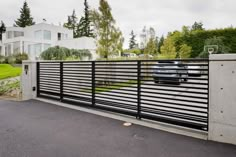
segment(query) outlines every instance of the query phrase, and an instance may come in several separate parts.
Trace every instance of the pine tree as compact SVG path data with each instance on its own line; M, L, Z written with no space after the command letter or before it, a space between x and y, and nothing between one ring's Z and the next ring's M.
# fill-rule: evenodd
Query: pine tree
M132 29L130 36L131 34L131 36L129 44L129 49L132 49L136 48L137 44L136 43L136 38L135 40L136 36L133 31Z
M85 27L85 33L86 31L85 36L89 37L93 36L93 33L91 29L91 23L90 16L89 7L87 1L88 0L85 0L84 4L85 8L84 12L85 14L84 13Z
M18 18L15 22L14 26L19 27L24 27L33 25L36 23L33 21L33 17L31 16L30 9L28 6L27 2L25 1L23 5L23 8L21 8L20 13L20 18Z
M77 21L78 19L76 15L75 11L74 9L71 16L68 16L68 20L67 23L64 23L64 27L69 29L72 30L73 30L73 36L76 37L77 35L76 36L77 30L76 31L77 27Z
M5 33L6 29L6 27L3 21L1 21L0 30L0 41L2 41L2 34Z
M191 28L191 31L202 30L204 30L203 25L203 23L201 22L194 22L194 23Z
M81 18L77 26L77 30L76 37L77 38L85 36L85 30L84 32L85 28L85 21L84 17L81 17Z
M64 25L64 27L69 29L72 30L73 28L72 27L72 23L71 16L68 16L67 23L64 23L63 27Z
M84 8L85 6L84 12L84 16L82 16L78 25L77 26L77 36L75 37L84 37L82 36L90 37L94 37L93 30L91 28L91 19L90 12L87 0L85 0L84 3Z

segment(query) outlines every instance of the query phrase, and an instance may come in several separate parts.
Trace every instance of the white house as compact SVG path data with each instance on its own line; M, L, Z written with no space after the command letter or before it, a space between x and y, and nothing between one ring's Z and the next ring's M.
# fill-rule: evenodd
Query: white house
M8 27L7 26L6 31L3 35L3 39L0 42L0 54L4 56L8 56L13 54L20 53L24 52L28 54L30 59L33 60L37 60L42 52L50 47L57 46L61 46L66 47L72 49L89 49L92 54L93 58L93 59L97 57L95 52L96 46L95 42L93 38L80 38L74 39L73 36L73 31L68 29L61 26L56 26L52 24L42 23L40 23L35 25L26 27L25 28L17 27Z

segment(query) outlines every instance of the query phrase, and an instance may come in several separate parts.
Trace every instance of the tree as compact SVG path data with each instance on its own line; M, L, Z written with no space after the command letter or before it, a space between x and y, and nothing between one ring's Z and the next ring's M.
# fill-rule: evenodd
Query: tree
M131 37L129 43L129 49L133 49L137 47L136 41L135 37L136 39L136 36L133 31L132 29L130 36L131 34Z
M33 25L36 23L33 21L33 17L31 16L30 9L28 6L27 2L25 1L23 5L23 8L21 8L20 13L20 18L18 18L15 22L14 26L19 27L24 27Z
M82 37L85 36L85 32L86 34L85 29L85 18L83 17L81 17L79 22L77 26L76 38Z
M92 16L93 26L94 26L97 39L97 53L101 56L99 57L104 58L108 59L110 55L117 55L121 53L123 45L124 39L123 39L121 31L115 26L116 23L114 18L113 17L111 12L111 8L106 0L100 0L98 12L97 10L93 10L91 14Z
M166 58L171 59L176 58L176 51L175 44L172 38L168 37L164 40L163 46L161 48L161 53L163 56L164 54Z
M191 31L202 30L204 30L202 22L194 22L194 23L191 28Z
M214 36L214 37L206 39L205 41L203 53L202 51L199 55L200 58L207 58L209 57L209 53L208 50L211 49L214 51L211 53L215 54L218 54L229 53L229 52L231 49L229 47L225 46L224 42L223 41L224 38L222 37L218 37Z
M164 36L162 35L158 43L158 46L157 47L158 53L161 53L161 47L163 46L164 42Z
M89 7L87 1L88 0L85 0L84 3L84 8L85 6L84 12L84 16L82 16L78 25L77 26L77 36L75 37L80 37L84 36L89 37L94 37L93 30L91 28L91 19Z
M71 16L68 16L67 23L64 23L63 27L67 28L71 30L73 30L72 23Z
M188 44L184 44L180 46L180 49L178 53L180 58L183 59L190 58L192 49L193 48L187 45Z
M144 54L149 55L149 54L154 55L158 54L157 53L157 50L156 39L152 38L150 38L147 44L147 45L144 50Z
M76 37L77 19L78 21L78 19L76 15L75 11L74 9L71 16L68 16L68 20L67 23L64 23L64 27L69 29L72 30L73 30L73 36Z
M3 21L1 21L0 30L0 41L2 41L2 34L5 33L6 29L6 27Z
M85 0L84 5L85 6L84 13L85 28L85 36L89 37L93 37L93 32L91 28L91 18L88 4L87 0Z
M223 43L224 37L218 37L214 36L214 37L207 39L206 38L205 45L206 46L210 47L211 45L215 46L213 45L217 45L218 48L217 49L214 53L219 53L217 54L224 53L229 53L229 52L231 49L229 47L225 46L224 41Z
M137 55L140 55L141 54L141 50L138 48L133 48L135 49L130 49L124 50L124 52L133 53Z
M152 27L150 27L148 33L149 40L151 38L153 38L153 40L156 36L156 32L154 28Z

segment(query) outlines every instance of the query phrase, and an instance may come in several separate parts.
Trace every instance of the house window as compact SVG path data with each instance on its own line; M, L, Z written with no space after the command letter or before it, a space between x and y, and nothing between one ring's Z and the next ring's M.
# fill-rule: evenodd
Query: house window
M33 51L32 48L34 47L32 45L28 45L28 55L30 56Z
M51 40L51 32L46 30L45 29L43 35L45 40Z
M65 38L65 37L64 33L61 33L61 39L64 40Z
M40 30L34 32L35 39L40 39L38 40L42 39L42 31Z
M14 37L20 37L24 36L24 32L16 31L13 32Z
M58 40L61 40L61 33L58 33Z
M42 51L42 47L41 44L35 44L34 47L35 52L36 56L39 56Z
M5 44L5 56L10 56L11 55L11 51L12 49L11 44Z
M14 42L13 45L13 54L15 54L20 53L21 49L20 51L20 42Z
M7 39L9 39L13 38L13 32L11 31L7 31L6 34Z

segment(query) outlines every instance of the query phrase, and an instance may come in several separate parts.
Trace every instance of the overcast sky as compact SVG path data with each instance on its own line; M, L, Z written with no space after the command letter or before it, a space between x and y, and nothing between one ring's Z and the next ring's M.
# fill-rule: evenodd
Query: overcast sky
M130 32L134 30L138 35L144 26L156 28L157 36L166 35L169 31L180 30L183 25L192 25L195 21L199 21L203 22L205 28L209 29L226 27L231 25L236 26L236 0L107 0L112 8L112 13L124 35L126 39L126 45L127 45ZM78 17L83 16L83 0L26 0L31 8L31 12L36 22L41 22L44 17L48 23L52 23L57 25L66 21L67 15L71 14L73 9L75 9ZM0 20L3 20L7 26L12 26L15 19L19 17L19 9L22 7L24 0L0 0ZM98 6L99 0L87 0L91 8L97 8Z

